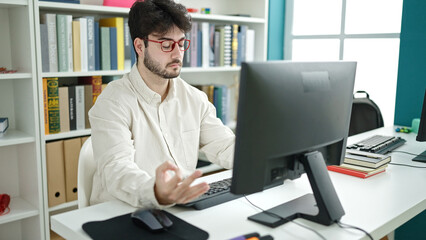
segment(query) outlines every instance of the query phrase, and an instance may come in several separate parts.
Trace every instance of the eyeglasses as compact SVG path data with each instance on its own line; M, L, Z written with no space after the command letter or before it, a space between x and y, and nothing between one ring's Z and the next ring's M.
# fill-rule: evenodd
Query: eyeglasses
M170 40L159 41L151 40L146 38L142 40L146 40L151 42L160 43L161 45L161 50L164 52L170 52L174 50L176 44L177 44L180 51L185 51L189 49L190 44L190 40L186 39L183 39L178 41Z

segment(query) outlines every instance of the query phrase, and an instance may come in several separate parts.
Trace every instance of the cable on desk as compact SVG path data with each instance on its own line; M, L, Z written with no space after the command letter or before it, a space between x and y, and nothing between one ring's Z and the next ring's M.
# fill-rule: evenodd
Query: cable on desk
M416 154L404 151L397 151L393 150L392 153L398 152L396 153L402 153L410 155L417 156L426 157L426 155L418 154Z
M375 240L373 238L368 232L361 228L351 225L343 223L340 221L336 221L337 225L342 228L350 228L358 230L364 232L371 240Z
M318 235L321 239L325 240L327 239L323 236L317 231L309 227L299 223L287 218L285 218L276 214L263 209L254 204L244 195L244 198L253 206L262 211L262 212L274 217L294 223L313 232Z
M426 167L415 166L413 165L404 164L394 163L391 162L387 164L393 165L402 166L416 168L426 168Z

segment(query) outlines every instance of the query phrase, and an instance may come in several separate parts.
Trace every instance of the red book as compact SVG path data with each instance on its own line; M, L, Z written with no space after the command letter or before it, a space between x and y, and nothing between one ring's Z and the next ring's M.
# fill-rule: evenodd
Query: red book
M382 169L378 171L374 171L367 173L349 169L340 167L335 165L330 165L332 166L327 166L327 170L341 173L357 177L362 178L368 178L372 176L376 175L380 173L385 172L385 169Z
M103 3L104 6L108 6L119 7L131 8L135 0L104 0Z

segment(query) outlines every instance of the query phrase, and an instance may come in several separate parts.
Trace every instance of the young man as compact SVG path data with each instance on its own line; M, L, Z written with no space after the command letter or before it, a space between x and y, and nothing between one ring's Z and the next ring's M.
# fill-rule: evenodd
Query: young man
M215 109L204 93L189 85L179 78L184 52L188 47L189 41L185 39L185 33L191 30L191 19L184 6L177 4L172 0L146 0L134 3L129 14L129 29L138 58L130 73L124 75L122 79L111 82L99 97L89 113L92 130L92 140L94 157L97 162L97 169L94 176L90 203L94 204L114 199L119 199L136 207L161 208L177 203L184 203L196 198L209 189L208 183L190 184L201 175L201 171L195 171L199 150L204 152L209 160L226 168L232 168L235 137L231 130L223 125L216 115Z

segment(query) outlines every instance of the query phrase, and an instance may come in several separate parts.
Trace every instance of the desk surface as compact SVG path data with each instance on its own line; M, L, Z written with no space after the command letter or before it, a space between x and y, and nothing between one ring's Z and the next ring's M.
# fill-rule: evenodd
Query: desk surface
M426 169L389 165L386 172L367 179L363 179L329 171L331 178L346 214L340 219L344 223L357 226L366 230L376 239L384 236L426 209L426 192L423 188L426 184ZM255 231L263 235L270 234L276 239L320 239L316 234L293 223L288 223L276 228L271 228L249 221L247 217L259 211L244 198L240 198L223 204L200 211L176 207L166 210L211 234L209 239L229 239L236 236ZM90 239L86 233L81 229L82 224L89 221L102 220L134 211L134 208L122 202L117 201L104 203L52 216L51 221L51 229L67 239ZM249 200L263 209L267 209L313 191L305 174L300 178L292 181L286 180L283 185L258 193L247 196ZM348 144L352 144L375 134L400 136L407 140L406 144L396 150L405 151L418 154L426 150L426 143L415 142L415 134L394 133L393 128L382 128L348 138ZM335 224L328 227L302 219L296 219L297 222L315 229L327 239L368 239L363 233L355 230L341 229ZM395 152L391 154L393 163L400 163L424 167L426 164L411 161L413 156L402 153ZM204 177L203 180L209 182L214 181L231 176L231 170Z

